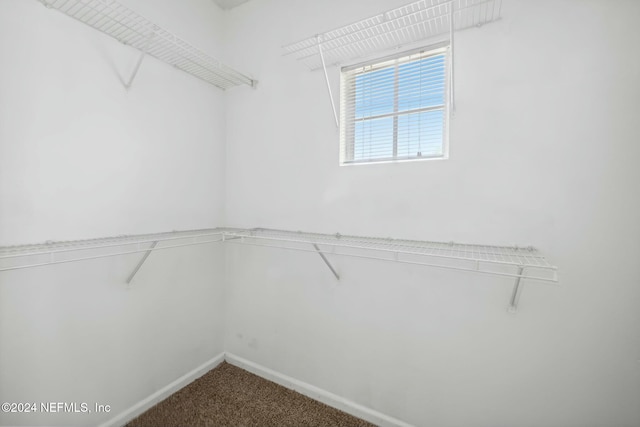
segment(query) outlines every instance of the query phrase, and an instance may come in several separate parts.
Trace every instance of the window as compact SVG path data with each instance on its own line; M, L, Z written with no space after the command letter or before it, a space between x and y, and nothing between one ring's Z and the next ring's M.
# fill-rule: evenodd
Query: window
M426 51L413 51L373 62L342 68L341 95L341 164L435 158L445 158L447 154L447 129L448 109L447 105L448 85L447 60L448 47Z

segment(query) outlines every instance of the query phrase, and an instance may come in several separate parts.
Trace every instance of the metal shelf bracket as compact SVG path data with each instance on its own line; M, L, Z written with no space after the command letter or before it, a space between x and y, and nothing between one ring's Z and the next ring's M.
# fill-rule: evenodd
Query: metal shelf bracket
M158 241L154 241L149 248L144 254L138 264L132 272L128 278L126 282L128 286L130 285L133 279L142 266L158 243Z
M317 40L318 50L320 57L328 91L328 92L336 125L337 129L340 127L339 120L332 91L325 61L323 52L322 43L322 38L321 34L316 36Z
M335 269L326 257L324 253L321 251L316 243L313 243L313 246L316 251L317 252L336 278L336 280L340 280L339 274L337 273Z
M517 313L517 306L522 290L521 281L524 268L523 266L518 266L518 276L515 280L514 286L510 302L510 305L508 309L509 313Z
M147 54L147 52L151 43L152 38L154 37L155 33L153 33L148 36L145 46L142 49L140 53L139 57L132 74L127 83L125 83L125 87L128 91L130 89L142 63Z

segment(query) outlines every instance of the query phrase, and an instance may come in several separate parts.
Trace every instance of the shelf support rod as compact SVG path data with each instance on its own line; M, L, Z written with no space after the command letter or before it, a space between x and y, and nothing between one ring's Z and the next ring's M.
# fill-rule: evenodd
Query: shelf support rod
M512 294L508 311L511 313L515 313L517 310L517 306L519 298L521 291L521 280L524 269L523 265L518 268L518 277L516 278Z
M454 88L455 84L454 79L454 34L455 30L454 23L454 1L449 2L450 16L449 25L450 47L450 62L449 67L450 77L449 75L450 82L450 86L449 90L450 94L450 109L451 113L455 112L455 95Z
M142 63L146 55L150 45L151 41L155 34L156 33L151 33L148 37L144 47L141 52L132 74L127 83L125 83L125 87L128 91L130 89L136 77Z
M153 249L157 246L158 242L159 241L154 241L149 248L144 254L143 256L136 267L130 275L126 282L129 286L131 282L137 273L151 253Z
M322 63L323 68L326 82L331 103L335 121L337 128L341 127L340 126L334 99L331 87L324 56L322 48L322 35L317 35L317 40L320 58Z
M317 244L313 242L313 246L322 259L331 271L338 281L340 279L339 275L326 257L323 252L321 252Z

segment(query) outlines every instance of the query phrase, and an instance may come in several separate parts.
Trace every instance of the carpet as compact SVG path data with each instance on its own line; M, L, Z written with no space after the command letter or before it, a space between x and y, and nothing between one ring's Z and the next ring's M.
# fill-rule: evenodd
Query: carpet
M370 423L333 408L225 362L187 386L170 396L130 422L126 427L272 427L374 427Z

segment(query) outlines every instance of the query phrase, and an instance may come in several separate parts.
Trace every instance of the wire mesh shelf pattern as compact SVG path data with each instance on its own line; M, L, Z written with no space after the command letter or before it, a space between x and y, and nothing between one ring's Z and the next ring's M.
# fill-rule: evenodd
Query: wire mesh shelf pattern
M523 278L554 283L558 282L557 267L553 265L534 247L515 247L462 244L450 242L439 242L404 240L386 238L349 236L264 229L224 231L224 242L245 244L319 253L420 265L516 278Z
M217 59L212 57L166 30L153 23L137 13L113 0L38 0L49 8L57 10L122 42L219 88L226 89L244 84L251 86L255 86L255 81L249 77L225 65Z
M335 65L345 61L356 59L377 52L424 40L448 33L450 29L451 12L453 9L453 30L459 30L479 26L498 20L501 12L501 0L420 0L409 4L351 24L283 47L286 56L292 56L313 70L322 68L322 60L317 44L322 44L325 62L329 65Z
M338 234L325 234L256 228L252 229L232 228L216 228L210 229L168 232L164 233L121 236L84 240L49 242L41 244L0 247L0 271L20 269L101 258L163 250L180 247L216 243L228 243L270 247L282 249L320 253L329 265L324 255L334 255L369 259L473 272L515 278L521 278L554 283L558 281L557 267L552 264L535 248L462 244L450 242L436 242L373 237L350 236Z
M40 244L10 246L0 247L0 272L4 271L29 268L124 255L144 253L181 247L222 242L223 229L204 229L200 230L178 231L152 234L134 235L127 235L104 238L68 241L48 242Z

